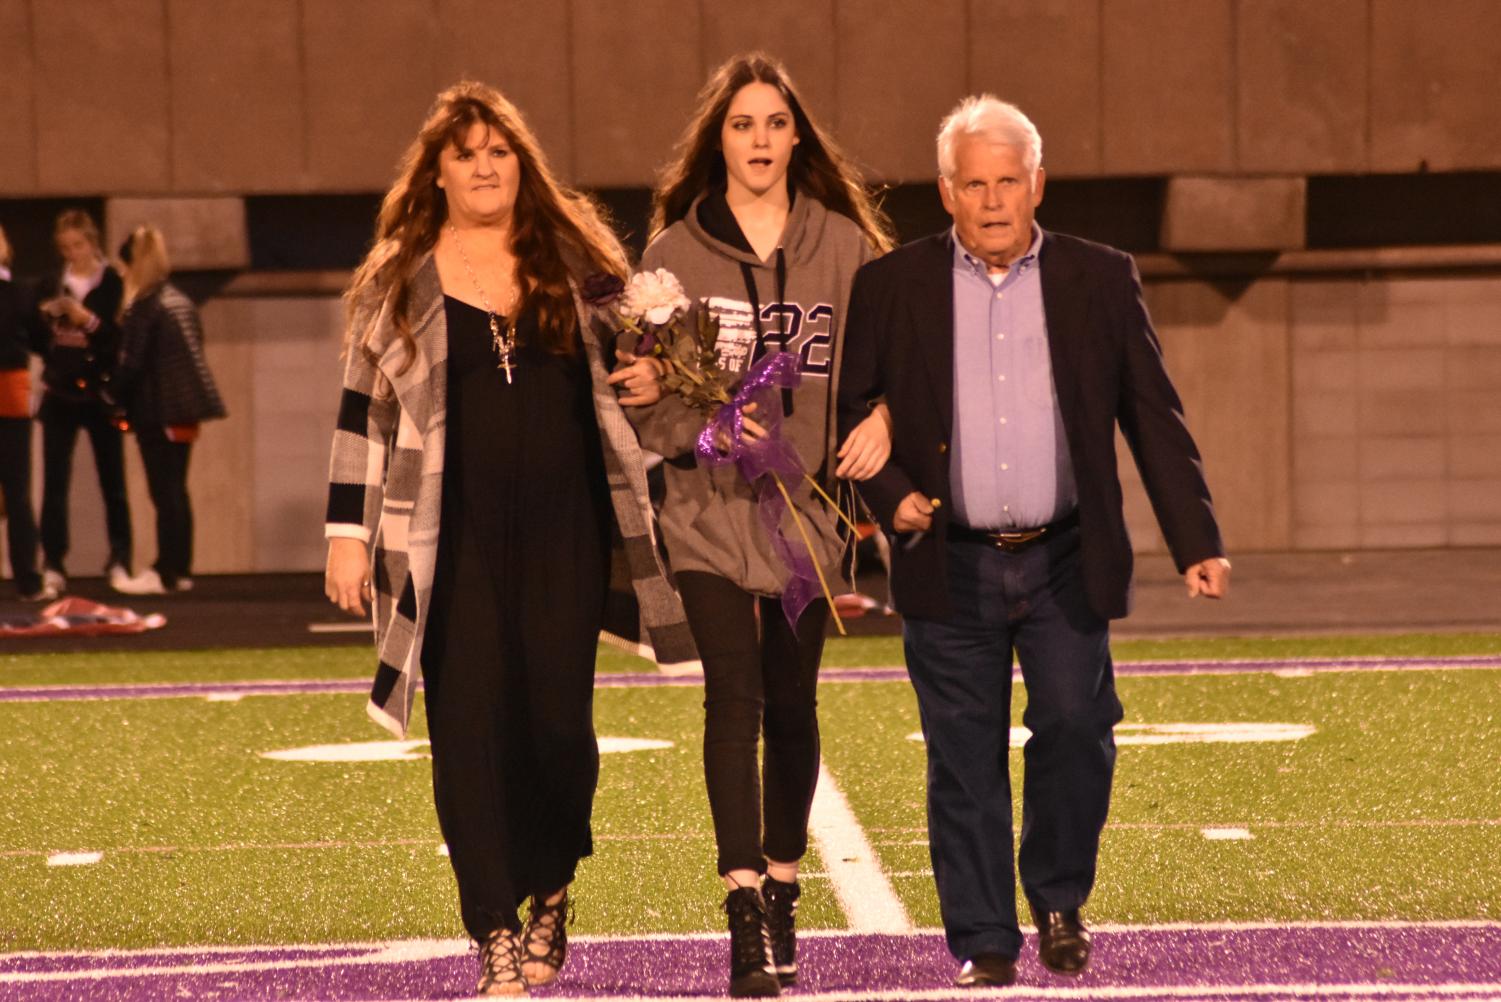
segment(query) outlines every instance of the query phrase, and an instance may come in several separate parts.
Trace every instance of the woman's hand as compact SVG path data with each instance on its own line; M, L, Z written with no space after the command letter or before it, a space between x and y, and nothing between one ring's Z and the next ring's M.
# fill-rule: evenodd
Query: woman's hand
M366 544L359 539L348 537L334 537L329 540L328 555L325 576L325 595L343 611L365 615L365 601L372 601L373 597L369 572L370 568Z
M620 352L617 356L626 367L617 370L606 379L608 383L622 389L619 404L626 406L644 406L656 403L662 396L660 377L662 373L658 363L651 358L640 358L628 352Z
M837 456L841 461L835 471L837 477L853 480L865 480L875 475L885 465L891 454L892 427L889 409L883 401L873 408L871 414L852 430L838 451Z
M40 304L41 311L47 316L55 320L66 319L67 323L76 328L86 328L94 319L94 315L77 300L69 295L59 295Z

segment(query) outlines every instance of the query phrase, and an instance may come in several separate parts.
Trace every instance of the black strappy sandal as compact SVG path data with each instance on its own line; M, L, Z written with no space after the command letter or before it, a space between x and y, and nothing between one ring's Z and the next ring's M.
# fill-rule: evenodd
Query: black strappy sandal
M480 958L481 974L476 993L483 997L506 996L523 996L528 994L528 982L521 968L523 955L522 942L518 934L502 926L490 933L478 946Z
M566 927L574 919L566 887L557 903L547 904L542 895L534 895L531 900L529 917L522 935L522 964L543 965L548 970L543 976L528 978L530 985L544 986L555 980L566 959L567 945Z

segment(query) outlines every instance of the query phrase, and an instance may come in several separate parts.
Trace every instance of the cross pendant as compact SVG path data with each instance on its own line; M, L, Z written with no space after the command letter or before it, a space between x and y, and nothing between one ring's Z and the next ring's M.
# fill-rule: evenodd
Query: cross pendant
M513 384L513 380L512 371L513 367L509 352L506 352L501 358L499 366L504 370L507 384L509 385Z

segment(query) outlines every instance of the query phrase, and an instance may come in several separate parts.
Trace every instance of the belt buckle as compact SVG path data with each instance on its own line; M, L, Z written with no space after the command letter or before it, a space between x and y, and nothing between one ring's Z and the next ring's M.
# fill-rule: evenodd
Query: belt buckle
M1015 552L1045 535L1048 530L1044 527L1039 529L1020 532L999 532L991 533L991 542L1002 552Z

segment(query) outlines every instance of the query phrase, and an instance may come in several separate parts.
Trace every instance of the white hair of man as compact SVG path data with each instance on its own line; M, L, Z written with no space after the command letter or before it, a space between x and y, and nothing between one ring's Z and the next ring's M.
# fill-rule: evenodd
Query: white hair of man
M992 144L1009 146L1021 152L1024 167L1034 179L1042 157L1042 139L1034 124L1019 108L988 93L968 96L942 121L937 139L937 156L940 175L951 182L957 168L956 149L960 139L968 137L980 138Z

